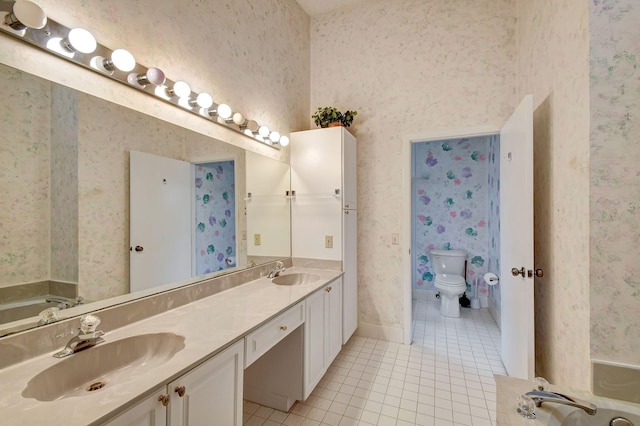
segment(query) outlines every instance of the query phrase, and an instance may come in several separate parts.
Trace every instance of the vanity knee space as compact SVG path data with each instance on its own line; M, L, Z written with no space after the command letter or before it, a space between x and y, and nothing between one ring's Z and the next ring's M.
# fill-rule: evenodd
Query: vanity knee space
M339 277L308 296L304 300L245 337L245 349L247 364L244 374L244 398L282 411L288 411L296 400L306 400L326 372L328 368L342 348L342 277ZM289 334L278 339L278 331ZM268 345L268 336L272 336L272 345ZM290 331L287 321L296 329ZM283 324L286 330L281 330L279 324Z

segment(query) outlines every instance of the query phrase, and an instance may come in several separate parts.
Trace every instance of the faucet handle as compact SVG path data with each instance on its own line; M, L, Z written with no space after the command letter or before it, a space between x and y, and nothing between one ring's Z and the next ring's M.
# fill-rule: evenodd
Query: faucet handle
M534 389L535 390L548 392L550 384L549 383L545 378L541 377L536 377L533 380L535 386Z
M95 333L97 326L101 323L101 319L97 316L92 314L89 314L82 316L80 320L81 324L81 330L83 334Z

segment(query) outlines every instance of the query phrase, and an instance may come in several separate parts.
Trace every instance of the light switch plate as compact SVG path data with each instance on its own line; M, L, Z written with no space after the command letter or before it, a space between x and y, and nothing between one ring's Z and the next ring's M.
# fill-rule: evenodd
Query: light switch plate
M330 236L325 236L325 248L333 248L333 236L332 236L328 235Z
M254 245L256 246L260 246L261 244L261 234L254 234Z

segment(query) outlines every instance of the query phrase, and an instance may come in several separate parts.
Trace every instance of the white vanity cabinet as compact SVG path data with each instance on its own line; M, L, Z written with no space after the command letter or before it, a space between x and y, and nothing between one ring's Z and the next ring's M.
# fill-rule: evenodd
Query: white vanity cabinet
M214 424L227 425L242 425L243 382L244 340L241 340L212 358L167 385L163 392L157 392L145 400L105 424L112 426L138 426L142 425L157 426L201 426Z
M343 126L291 133L290 138L291 189L296 192L291 204L292 240L292 257L297 258L340 261L344 272L342 344L346 343L357 328L357 183L356 140Z
M342 345L342 277L339 277L305 299L306 320L304 326L305 363L304 372L303 401L307 399L341 349Z

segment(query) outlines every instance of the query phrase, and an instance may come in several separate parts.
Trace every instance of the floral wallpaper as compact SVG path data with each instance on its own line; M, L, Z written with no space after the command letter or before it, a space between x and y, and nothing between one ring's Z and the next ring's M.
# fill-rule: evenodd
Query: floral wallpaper
M196 276L236 266L236 225L234 160L217 162L195 165L195 252Z
M487 177L488 189L488 271L500 276L500 198L500 153L499 136L495 135L488 138L488 177ZM488 287L489 299L489 306L494 312L494 317L499 326L500 322L499 316L501 303L500 290L500 283ZM485 287L483 291L488 291Z
M415 243L415 272L414 289L434 290L434 273L427 253L432 249L463 249L468 252L467 265L467 288L477 276L481 277L488 269L489 250L488 215L488 147L489 137L480 137L428 142L413 144L413 164L414 172L413 195Z

